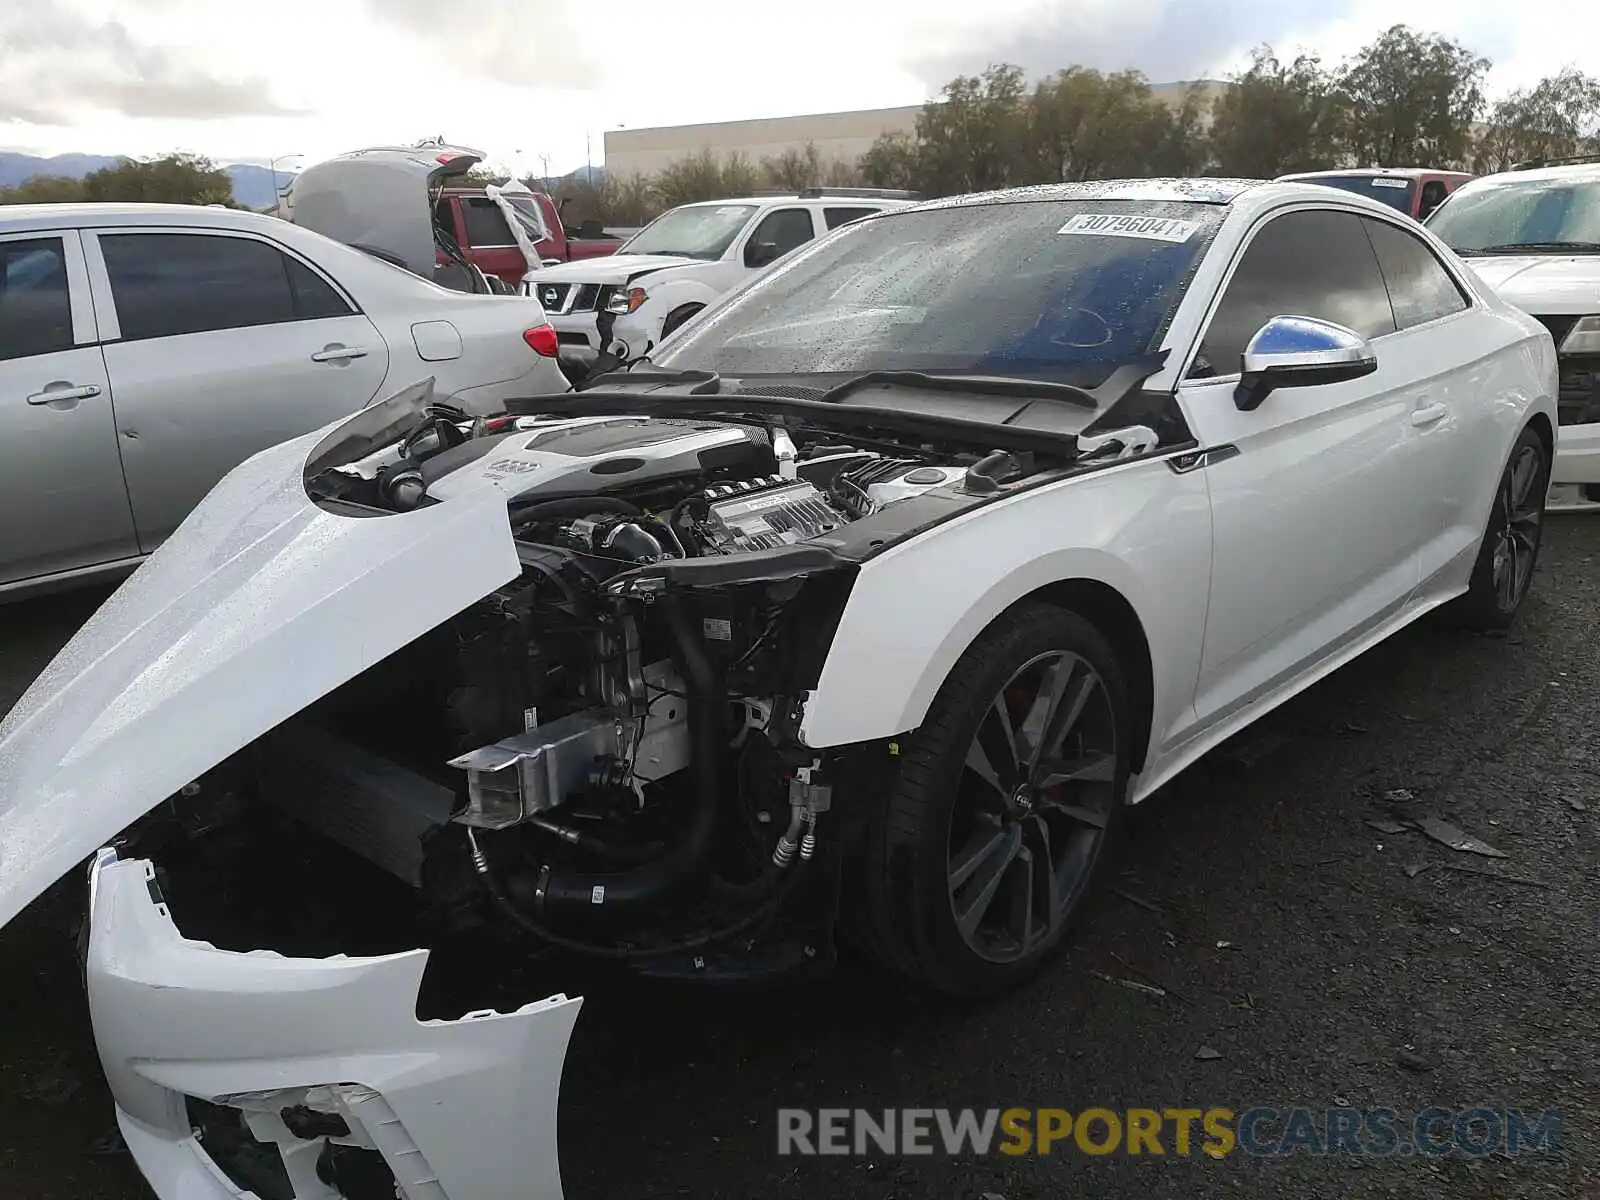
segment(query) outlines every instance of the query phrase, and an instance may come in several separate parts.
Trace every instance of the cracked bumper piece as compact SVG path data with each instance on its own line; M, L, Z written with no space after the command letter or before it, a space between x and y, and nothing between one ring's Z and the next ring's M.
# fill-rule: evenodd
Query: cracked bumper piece
M421 1021L414 1014L428 952L422 950L371 958L294 959L268 951L230 952L181 937L155 887L153 866L101 850L90 871L91 928L86 966L90 1006L100 1055L126 1143L160 1200L206 1200L250 1196L213 1162L193 1133L186 1097L239 1109L257 1140L276 1144L296 1200L337 1200L340 1193L319 1177L318 1164L330 1141L381 1153L405 1200L558 1200L562 1196L557 1153L557 1102L564 1057L582 1000L557 995L508 1013L478 1012L454 1021Z

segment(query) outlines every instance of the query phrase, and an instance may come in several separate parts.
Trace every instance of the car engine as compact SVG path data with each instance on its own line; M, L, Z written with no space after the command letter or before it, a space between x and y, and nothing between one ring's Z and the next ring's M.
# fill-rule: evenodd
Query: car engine
M311 829L407 885L440 930L469 931L485 926L658 974L739 976L790 969L830 944L840 842L831 798L855 770L848 754L823 757L801 744L796 729L854 577L855 566L827 550L910 501L938 492L960 507L969 474L994 457L977 449L843 438L828 432L733 420L621 416L470 418L434 408L412 430L373 455L307 476L307 490L324 509L376 520L488 490L502 495L521 569L517 578L304 710L217 771L247 782L203 789L205 797L243 788L298 827Z

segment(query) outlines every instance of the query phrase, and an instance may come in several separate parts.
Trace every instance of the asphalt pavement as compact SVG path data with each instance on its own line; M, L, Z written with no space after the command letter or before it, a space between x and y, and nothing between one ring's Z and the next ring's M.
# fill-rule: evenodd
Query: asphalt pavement
M1089 905L1065 957L1023 991L988 1005L954 1004L908 994L864 968L847 966L827 981L758 992L699 992L628 983L588 997L568 1062L560 1127L570 1199L667 1196L927 1200L1071 1197L1600 1197L1600 653L1600 517L1552 517L1535 586L1515 631L1492 639L1418 625L1292 702L1137 810L1107 886ZM1068 1137L1048 1155L779 1157L778 1108L1173 1109L1395 1109L1400 1115L1477 1107L1559 1112L1560 1150L1509 1156L1206 1155L1177 1153L1169 1132L1163 1155L1085 1154ZM57 932L66 898L31 911L0 938L0 1195L39 1200L142 1197L135 1170L115 1140L69 948ZM99 597L92 594L0 609L0 707L9 706ZM1503 852L1504 858L1452 849L1417 829L1436 818Z

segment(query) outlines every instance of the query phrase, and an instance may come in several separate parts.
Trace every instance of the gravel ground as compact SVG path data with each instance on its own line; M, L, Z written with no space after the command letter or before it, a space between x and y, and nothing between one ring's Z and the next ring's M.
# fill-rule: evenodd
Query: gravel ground
M1600 1197L1600 959L1594 948L1600 900L1600 525L1587 515L1552 519L1539 575L1517 632L1493 640L1416 627L1300 698L1137 810L1111 886L1090 903L1068 955L1023 992L982 1007L909 997L862 968L846 968L826 982L761 993L698 993L634 984L589 997L569 1059L561 1130L568 1196L923 1198L1102 1196ZM775 1152L777 1107L1225 1107L1240 1112L1254 1105L1328 1107L1560 1109L1564 1153L1517 1158L1177 1157L1090 1156L1068 1148L1048 1156L939 1159L779 1158ZM132 1164L116 1147L70 954L45 912L31 911L0 940L0 1194L40 1200L141 1196ZM55 599L7 610L0 640L0 706L8 706L99 597ZM1414 831L1383 833L1366 823L1436 815L1507 852L1505 860L1454 852ZM1155 982L1165 996L1122 987L1105 979Z

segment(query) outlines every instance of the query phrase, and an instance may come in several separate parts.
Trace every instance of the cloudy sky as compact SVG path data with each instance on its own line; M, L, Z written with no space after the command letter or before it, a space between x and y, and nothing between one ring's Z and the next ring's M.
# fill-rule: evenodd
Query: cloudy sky
M1357 48L1404 12L1413 26L1454 36L1494 60L1493 91L1523 86L1573 60L1576 48L1600 45L1600 6L1548 0L1513 6L1496 0L1331 0L1319 6L1268 0L807 0L778 4L699 0L0 0L0 148L47 154L66 152L152 154L180 148L227 160L300 154L312 160L358 146L440 135L488 151L492 163L520 170L567 171L585 162L587 136L598 163L606 129L920 103L953 74L1008 60L1040 72L1074 63L1104 68L1137 67L1156 82L1226 74L1262 41L1287 54L1303 46L1335 59Z

